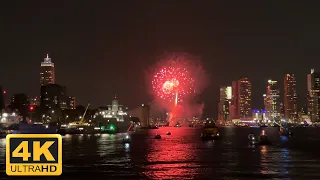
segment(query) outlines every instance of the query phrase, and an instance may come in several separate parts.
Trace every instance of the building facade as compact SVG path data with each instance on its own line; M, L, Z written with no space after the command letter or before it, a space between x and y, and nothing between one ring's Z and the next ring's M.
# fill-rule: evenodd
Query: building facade
M75 109L76 108L76 104L75 97L73 96L69 96L67 102L67 108L70 109Z
M47 85L50 84L55 84L55 78L54 63L51 62L51 57L50 59L48 53L45 59L44 57L44 62L41 62L40 78L40 82L41 86Z
M128 115L127 114L127 113L123 111L123 106L119 104L118 98L115 96L113 100L111 105L107 105L107 109L101 109L99 112L99 114L103 116L103 118L110 119L116 119L117 122L124 122L124 116Z
M297 119L297 99L296 82L296 78L294 74L286 74L284 78L284 111L285 119L293 121Z
M268 80L267 92L266 94L265 105L265 109L267 113L267 119L270 120L279 120L281 119L280 112L280 92L278 86L278 82L273 80Z
M63 110L63 109L67 109L67 102L66 87L58 85L59 84L47 84L49 85L42 86L41 89L41 96L40 105L42 108L49 109L59 108Z
M230 121L230 107L232 96L232 87L230 86L222 86L224 87L220 87L220 101L218 107L218 120Z
M320 74L319 72L315 72L314 69L312 69L310 74L307 75L308 96L308 115L309 115L312 122L320 122L319 116L320 110Z
M239 80L232 83L232 98L231 102L232 110L231 109L232 115L232 119L252 119L252 110L251 105L252 91L252 87L251 83L248 78L244 78Z

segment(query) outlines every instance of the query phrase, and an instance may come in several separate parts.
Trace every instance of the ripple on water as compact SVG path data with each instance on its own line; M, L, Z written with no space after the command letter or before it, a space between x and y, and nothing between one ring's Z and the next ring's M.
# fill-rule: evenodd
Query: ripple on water
M62 179L78 179L93 174L93 178L122 179L126 178L135 179L246 179L301 179L302 174L304 179L320 179L320 158L317 153L320 149L318 138L305 139L301 147L301 138L289 138L284 142L277 136L278 132L271 128L266 130L274 145L270 146L264 146L248 147L247 136L250 133L259 133L257 128L235 128L221 129L222 139L217 141L201 141L199 137L201 130L196 128L159 128L159 129L141 132L132 134L132 143L128 144L123 144L121 140L124 134L114 135L66 135L63 139L63 158L64 162ZM0 139L0 171L4 172L5 139ZM155 134L160 134L163 138L159 140L154 139ZM294 132L295 136L300 133L303 134L303 130ZM164 134L169 131L172 133L169 137ZM308 145L309 141L314 144ZM314 131L311 133L318 133Z

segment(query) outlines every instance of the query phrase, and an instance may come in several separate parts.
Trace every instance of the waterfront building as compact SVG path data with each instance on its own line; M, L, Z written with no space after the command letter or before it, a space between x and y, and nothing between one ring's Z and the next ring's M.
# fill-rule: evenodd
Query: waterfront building
M275 120L279 121L281 117L280 114L280 92L277 83L277 81L272 80L268 80L268 83L266 96L265 103L265 107L267 114L267 119L270 120Z
M54 63L51 62L51 57L50 59L48 54L47 54L45 59L44 57L44 62L41 62L40 78L40 82L41 86L47 85L50 84L55 84L55 78Z
M26 117L28 113L29 107L29 101L27 95L22 93L17 93L19 94L14 94L11 98L10 103L8 107L13 111L18 111L21 116Z
M253 116L253 120L257 122L262 122L260 121L265 122L266 122L267 118L266 120L266 111L264 110L253 110L252 114Z
M103 118L110 119L114 119L118 122L124 122L124 116L128 115L127 114L123 109L123 105L120 105L118 99L116 95L113 100L111 105L107 105L107 108L105 109L101 109L99 110L99 114L103 116Z
M42 86L41 89L41 96L40 105L42 108L49 109L59 108L63 110L63 109L67 109L67 102L66 87L56 84L47 84L49 85Z
M9 112L5 110L1 110L3 111L0 111L0 122L1 126L5 127L9 126L13 124L19 124L23 119L23 117L18 115L19 114L14 111L11 111Z
M312 122L320 122L319 116L320 110L320 74L319 72L315 72L314 69L312 69L310 74L307 75L307 79L308 95L308 113Z
M230 119L230 107L232 96L232 87L230 86L223 86L221 87L220 88L220 101L218 107L218 120L229 121Z
M297 99L296 82L296 78L294 74L286 74L284 78L284 111L285 119L288 120L296 120L297 118Z
M252 93L252 87L251 83L248 78L244 78L237 81L232 82L232 98L231 102L232 110L231 109L232 115L232 119L241 119L245 120L248 119L252 119L251 101Z

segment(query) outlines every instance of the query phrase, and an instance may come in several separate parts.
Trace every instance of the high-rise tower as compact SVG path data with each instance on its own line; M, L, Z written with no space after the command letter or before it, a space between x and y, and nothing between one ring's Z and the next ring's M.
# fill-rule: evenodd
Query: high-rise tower
M270 120L280 120L281 116L280 115L280 92L278 88L277 81L272 80L268 80L268 83L266 97L265 108L267 112L267 118Z
M284 78L284 109L285 119L288 120L295 120L297 117L297 101L296 82L296 78L294 74L286 74Z
M249 78L244 78L237 81L232 82L232 96L231 107L232 119L248 119L252 118L251 98L252 96L252 87L251 82L247 79Z
M50 59L48 54L47 54L45 59L44 57L44 62L41 62L40 80L41 87L42 86L50 84L55 84L55 76L54 67L54 63L51 62L51 57Z
M229 106L231 102L232 92L232 87L230 86L223 86L221 87L220 88L220 100L218 110L218 119L220 120L229 121L230 119L229 115L230 113Z
M310 74L307 75L308 94L308 113L312 122L319 122L320 120L320 74L319 72L315 72L314 69L312 69Z

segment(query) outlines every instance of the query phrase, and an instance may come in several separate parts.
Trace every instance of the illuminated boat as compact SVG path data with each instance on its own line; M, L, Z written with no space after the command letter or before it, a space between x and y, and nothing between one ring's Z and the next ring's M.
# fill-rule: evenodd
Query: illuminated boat
M200 137L204 140L209 139L220 139L220 134L219 130L216 126L214 122L210 121L206 123L204 128L203 129Z
M266 135L264 130L262 130L261 135L259 137L259 144L262 145L270 145L271 144L271 140L270 142L267 135Z
M122 142L125 143L130 143L131 141L130 137L128 135L124 138L123 138Z
M180 127L182 126L178 123L173 126L175 127Z

